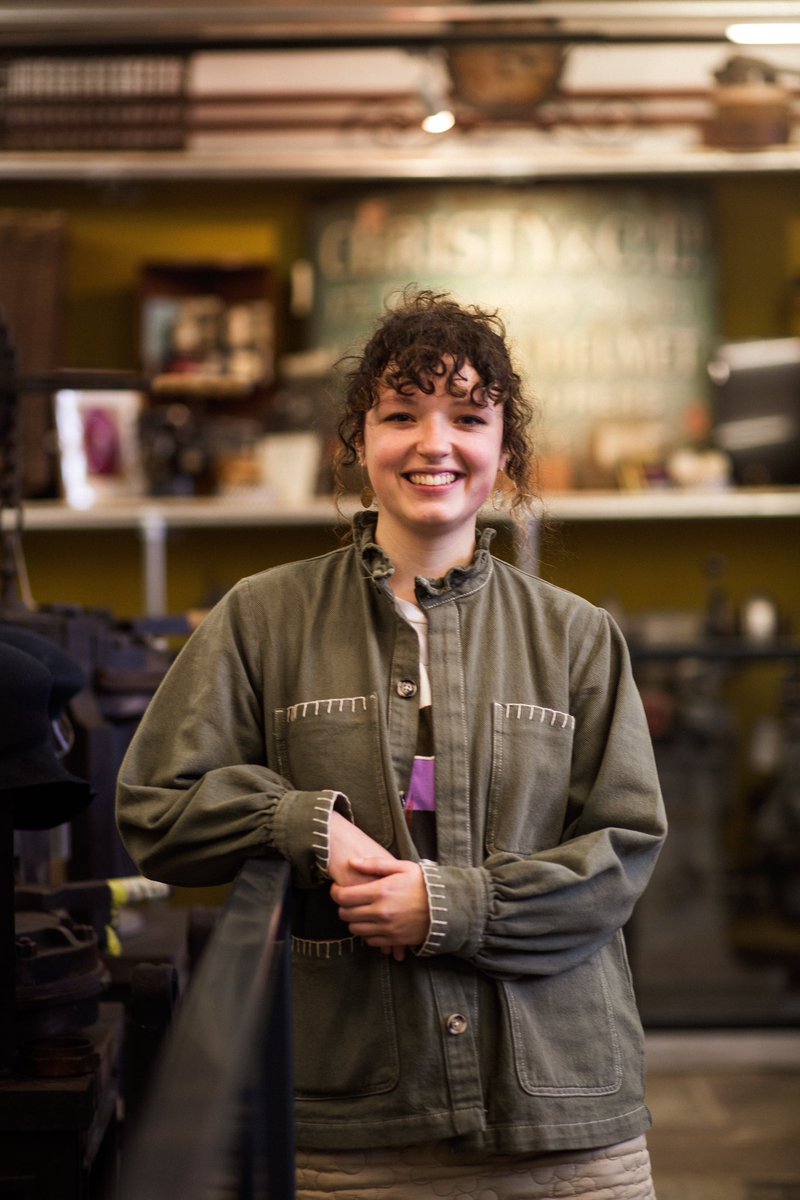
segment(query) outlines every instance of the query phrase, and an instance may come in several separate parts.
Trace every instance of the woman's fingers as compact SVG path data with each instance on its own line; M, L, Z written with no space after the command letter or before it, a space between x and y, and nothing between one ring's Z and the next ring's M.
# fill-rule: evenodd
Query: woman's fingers
M429 922L428 898L422 871L419 865L405 860L391 860L390 864L380 859L378 871L362 883L347 885L334 885L330 894L339 907L339 916L348 926L352 935L360 937L377 946L416 946L425 940ZM365 863L358 868L364 871Z

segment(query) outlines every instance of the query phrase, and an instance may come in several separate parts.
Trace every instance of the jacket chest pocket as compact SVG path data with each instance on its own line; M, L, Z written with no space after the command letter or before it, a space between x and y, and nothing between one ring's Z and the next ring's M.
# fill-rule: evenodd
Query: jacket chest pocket
M493 707L492 730L492 759L486 840L488 853L502 851L526 855L557 844L561 839L568 798L575 718L568 713L531 704L513 703L495 703Z
M388 847L392 840L392 825L383 771L378 707L376 695L305 701L274 712L273 721L279 772L299 791L332 789L344 793L351 802L355 823L379 843Z

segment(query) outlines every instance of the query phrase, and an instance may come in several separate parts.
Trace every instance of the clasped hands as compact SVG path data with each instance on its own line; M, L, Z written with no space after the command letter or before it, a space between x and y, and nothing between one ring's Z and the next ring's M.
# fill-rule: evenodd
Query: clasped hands
M428 932L430 915L427 891L421 866L417 863L395 858L369 836L335 811L331 814L329 830L329 873L333 881L331 896L339 908L339 916L348 925L351 935L363 938L367 944L400 961L405 958L407 950L422 944Z

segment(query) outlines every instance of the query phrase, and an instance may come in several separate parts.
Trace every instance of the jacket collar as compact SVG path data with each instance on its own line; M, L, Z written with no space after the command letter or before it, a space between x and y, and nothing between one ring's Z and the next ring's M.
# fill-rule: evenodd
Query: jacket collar
M496 532L493 528L487 527L477 532L475 553L471 562L464 566L453 567L440 579L417 578L417 596L423 607L429 607L473 593L483 587L489 580L493 567L493 561L489 548ZM378 513L364 510L357 513L353 520L354 544L368 578L377 585L389 580L394 573L395 568L388 556L374 539Z

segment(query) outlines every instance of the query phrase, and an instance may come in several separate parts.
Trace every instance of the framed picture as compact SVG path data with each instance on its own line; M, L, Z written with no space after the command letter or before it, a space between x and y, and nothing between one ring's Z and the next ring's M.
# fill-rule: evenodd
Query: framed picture
M62 389L55 394L55 414L62 492L67 503L74 508L86 508L108 500L142 495L144 488L139 449L139 421L144 398L140 392Z

